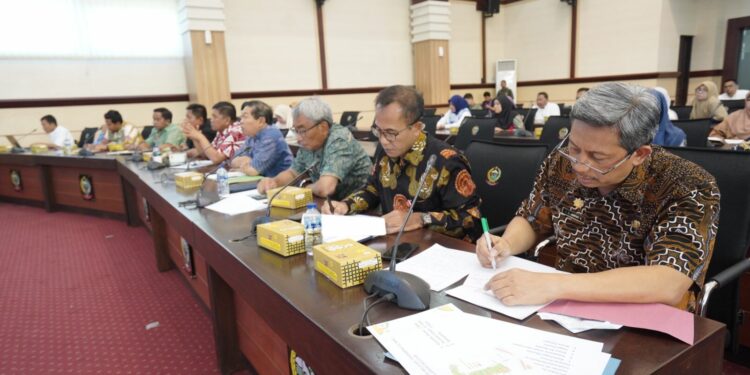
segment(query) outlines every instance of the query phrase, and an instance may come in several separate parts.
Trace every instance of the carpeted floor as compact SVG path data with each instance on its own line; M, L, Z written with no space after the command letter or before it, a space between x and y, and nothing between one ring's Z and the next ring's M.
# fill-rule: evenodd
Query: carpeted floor
M0 203L0 374L205 374L218 373L215 357L211 324L208 316L175 271L160 273L156 271L151 238L144 228L128 228L124 222L68 213L47 213L43 209ZM156 321L157 327L147 330L146 326Z

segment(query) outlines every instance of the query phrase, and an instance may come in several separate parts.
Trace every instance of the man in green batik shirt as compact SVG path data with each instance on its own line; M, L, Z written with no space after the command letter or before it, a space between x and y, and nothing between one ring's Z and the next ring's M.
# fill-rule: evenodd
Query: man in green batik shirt
M373 132L379 139L383 152L375 156L375 167L366 186L339 202L332 202L334 214L353 214L371 210L381 206L388 233L398 232L414 196L418 194L413 213L404 227L408 231L426 227L432 230L469 241L476 240L481 234L479 200L471 175L468 160L460 153L440 140L428 136L423 130L423 124L420 120L424 105L423 97L414 89L404 86L391 86L381 91L376 98L375 123L372 128ZM427 172L424 186L417 192L420 177L425 172L428 159L433 155L437 156L435 163ZM323 213L332 213L329 205L323 205Z
M160 147L168 146L173 150L177 150L181 144L185 143L185 138L179 126L172 123L172 112L165 108L162 107L154 109L153 115L153 129L147 139L139 145L139 150L146 151L156 147Z
M372 166L370 159L360 144L353 137L352 133L338 124L333 124L331 108L319 98L313 97L300 101L294 108L292 114L295 133L300 147L291 167L272 178L264 178L257 186L259 193L264 194L267 190L284 185L312 166L317 166L308 174L313 182L310 186L314 195L321 197L330 196L334 199L341 199L365 185Z

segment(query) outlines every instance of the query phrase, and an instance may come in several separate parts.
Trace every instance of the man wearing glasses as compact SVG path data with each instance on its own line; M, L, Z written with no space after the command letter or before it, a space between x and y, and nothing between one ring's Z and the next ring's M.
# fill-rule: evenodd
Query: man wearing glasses
M514 270L498 273L486 285L502 303L509 305L542 304L558 299L599 302L663 303L690 310L696 306L694 292L702 286L711 256L718 224L719 191L714 178L700 167L651 144L659 123L659 101L644 88L620 83L605 83L591 90L576 102L570 115L572 122L570 135L557 146L542 165L529 198L524 201L502 237L492 237L493 248L489 252L484 241L477 241L477 255L483 265L489 268L492 256L498 263L508 256L525 252L544 238L553 234L557 237L556 267L571 274L546 274Z
M375 168L369 178L366 186L340 202L332 202L334 214L353 214L375 209L380 205L385 219L388 234L399 230L418 187L419 181L427 166L427 161L432 154L437 156L436 162L428 172L424 185L415 204L414 211L405 227L407 231L424 227L473 242L481 233L479 206L480 200L476 194L467 159L460 153L441 141L427 136L420 121L424 106L423 98L415 89L403 86L392 86L382 90L376 98L375 123L372 128L373 135L378 137L383 152L376 155ZM324 204L323 213L331 213L330 206Z
M313 97L302 100L294 108L292 112L295 133L300 148L290 168L280 173L275 177L262 179L257 186L259 193L263 194L270 189L287 184L311 166L318 165L310 173L310 177L313 182L310 186L314 195L321 197L332 197L336 199L341 199L366 184L368 174L372 166L370 159L363 148L353 137L350 131L338 124L334 124L330 107L319 98Z

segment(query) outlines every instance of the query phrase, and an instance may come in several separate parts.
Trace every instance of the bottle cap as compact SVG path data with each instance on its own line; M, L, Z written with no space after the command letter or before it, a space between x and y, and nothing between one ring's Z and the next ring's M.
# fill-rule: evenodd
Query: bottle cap
M312 209L310 208L317 209L317 206L315 202L308 202L306 206L307 209Z

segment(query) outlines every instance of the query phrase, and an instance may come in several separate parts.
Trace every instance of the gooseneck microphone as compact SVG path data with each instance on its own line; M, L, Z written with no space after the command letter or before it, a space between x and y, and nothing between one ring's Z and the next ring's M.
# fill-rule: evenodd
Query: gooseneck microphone
M92 152L86 148L86 146L89 142L93 135L92 133L87 133L84 137L84 139L80 149L78 153L79 156L85 157L92 156L94 152Z
M432 154L428 160L424 171L420 179L417 189L406 216L403 221L392 248L391 262L388 270L381 270L370 273L366 278L364 284L365 291L369 294L375 294L382 297L390 294L395 295L394 301L399 307L414 310L426 310L430 305L430 289L429 284L422 279L415 275L399 271L396 271L397 253L401 237L404 231L426 179L426 177L436 161L436 155Z
M23 134L23 135L16 139L16 145L11 149L11 153L21 153L25 152L25 149L20 145L19 141L30 135L34 133L39 129L36 128L31 131L27 133Z
M283 186L271 196L267 203L266 214L262 216L255 218L252 227L252 233L256 233L256 229L258 225L268 223L275 220L270 217L271 207L272 201L284 190L288 187L299 182L304 176L318 168L318 163L314 163L305 170Z

